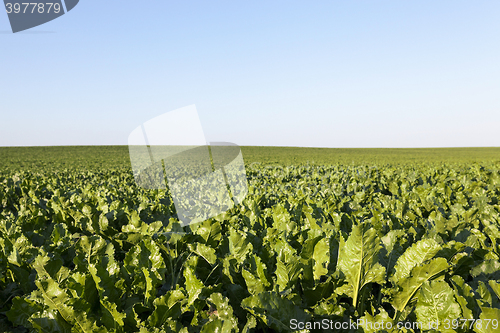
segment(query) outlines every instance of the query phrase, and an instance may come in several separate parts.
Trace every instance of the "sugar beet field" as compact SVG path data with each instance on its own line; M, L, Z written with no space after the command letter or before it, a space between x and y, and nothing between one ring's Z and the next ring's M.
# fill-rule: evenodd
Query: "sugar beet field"
M243 147L249 192L242 204L203 222L181 228L168 190L148 190L140 188L134 182L127 147L62 147L0 148L0 332L350 332L500 332L500 148L414 149L335 149Z

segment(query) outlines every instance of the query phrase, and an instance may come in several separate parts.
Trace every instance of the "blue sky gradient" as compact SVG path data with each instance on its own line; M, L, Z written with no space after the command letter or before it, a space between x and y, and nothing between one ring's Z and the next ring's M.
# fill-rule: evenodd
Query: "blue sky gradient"
M208 141L227 141L242 145L326 147L449 147L500 146L500 1L279 1L82 1L72 11L58 19L25 32L11 34L7 13L0 14L0 146L69 145L126 145L129 133L140 124L163 113L192 104L196 105Z

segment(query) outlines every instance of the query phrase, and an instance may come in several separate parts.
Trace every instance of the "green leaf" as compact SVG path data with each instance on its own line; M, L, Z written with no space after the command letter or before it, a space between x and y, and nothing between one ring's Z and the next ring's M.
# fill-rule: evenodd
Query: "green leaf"
M265 292L258 295L251 296L243 300L241 306L253 315L257 317L266 325L270 328L280 332L283 331L288 331L290 326L290 320L295 319L298 321L306 322L310 319L310 315L305 312L299 307L295 305L289 300L281 297L275 292Z
M291 260L297 256L297 251L291 246L287 240L283 238L283 234L278 234L280 235L275 235L279 238L272 241L271 246L274 251L276 255L276 259L285 262L287 262Z
M219 221L213 219L209 219L194 225L190 225L191 229L192 229L194 234L200 235L204 240L206 245L216 249L222 237L221 231L222 231L221 225Z
M184 275L186 288L188 295L188 301L187 306L191 306L201 293L205 286L196 276L194 267L196 267L195 261L193 256L186 264L184 270Z
M203 333L224 332L225 333L234 332L230 327L228 331L224 326L224 322L218 318L214 318L206 323L202 328L200 332L201 333Z
M494 292L497 297L498 300L500 300L500 283L496 282L498 281L493 281L491 280L487 283L489 283L489 285Z
M479 281L478 284L477 292L479 295L478 303L480 306L489 307L493 307L494 305L494 300L487 286L483 281Z
M488 280L495 279L493 280L500 279L500 260L490 259L489 260L485 260L483 261L471 270L470 274L474 277L480 277L484 275Z
M32 315L43 310L43 306L31 300L19 297L15 297L12 301L12 306L6 314L9 320L16 325L27 327L32 326L29 320Z
M400 229L391 230L385 235L381 239L384 245L385 251L381 251L382 256L381 260L386 268L387 274L392 274L397 260L404 252L405 248L403 242L404 242L403 237L406 237L406 233Z
M192 245L194 244L189 244L188 246L190 250L206 260L209 264L214 265L217 259L217 257L215 251L215 249L204 244L200 243L196 243L196 246Z
M186 295L180 290L172 290L174 291L169 291L164 295L159 298L155 299L153 303L155 308L148 320L150 325L154 327L160 327L170 318L176 319L180 316L181 312L181 308L184 302Z
M256 327L257 323L256 319L253 315L249 314L247 314L247 321L242 331L240 332L244 333L248 333L252 332L252 328L253 329Z
M262 261L260 257L254 254L254 255L249 258L247 262L250 266L249 268L253 275L257 277L260 281L264 287L268 287L271 285L269 281L269 279L267 275L267 267Z
M346 242L341 238L339 253L338 266L339 270L344 274L348 283L346 291L348 296L352 297L354 306L357 307L358 302L358 298L363 287L370 283L378 283L383 284L385 281L385 268L378 261L378 253L381 247L380 239L374 229L370 229L368 224L353 226L352 232Z
M380 312L375 317L366 312L364 316L360 318L359 322L359 326L363 329L363 332L370 333L388 332L386 333L394 332L400 332L396 329L396 325L386 312L384 308L380 308ZM381 326L387 328L382 331ZM388 330L387 327L392 327Z
M108 244L104 239L99 236L91 236L93 237L82 236L75 245L76 255L74 262L77 267L78 271L83 272L87 272L87 265L90 263L94 263L98 262L99 257L106 255L107 246Z
M45 265L50 266L50 261L48 264L48 258L39 256L35 261L33 265L37 272L39 277L35 283L41 293L46 305L53 311L59 314L61 319L65 322L59 321L59 325L63 326L69 324L76 326L80 332L92 332L95 327L95 322L88 320L85 312L73 308L71 300L69 296L49 274L46 270ZM44 316L39 315L35 321L37 325L42 325Z
M242 275L245 280L245 281L247 288L250 293L255 295L265 291L267 289L266 288L260 279L254 275L246 269L242 269Z
M237 319L233 315L233 309L229 304L229 300L225 297L219 293L214 293L207 299L207 303L208 303L216 307L211 309L210 318L210 322L203 326L202 332L218 332L216 331L225 332L238 332L238 323ZM208 331L208 328L216 330ZM210 324L211 321L214 324Z
M405 251L397 261L395 267L395 273L390 279L394 285L398 282L408 277L412 269L417 266L432 258L437 254L441 247L434 239L423 239L414 244Z
M303 287L303 300L306 306L315 308L318 302L323 299L336 296L333 292L334 288L331 276L327 281L320 283L316 284L313 288Z
M120 267L116 262L114 258L114 248L112 243L108 243L105 248L105 252L91 261L96 262L88 264L88 268L99 294L100 307L103 314L101 320L104 325L109 328L117 328L123 326L123 319L126 315L118 311L116 307L121 306L121 292L119 287L117 287L118 280L118 276L120 273ZM145 294L151 297L151 296L147 289Z
M463 278L455 274L451 279L455 293L456 298L461 307L462 313L462 317L465 319L478 319L477 314L476 307L477 309L474 293L472 289L463 279Z
M500 329L500 309L497 308L481 307L482 312L479 317L481 324L476 322L473 328L475 333L497 333Z
M321 235L318 236L309 238L303 243L301 252L300 254L301 258L306 259L310 259L313 255L316 244L324 237Z
M313 269L315 282L318 282L322 276L328 274L328 266L330 259L330 247L327 238L322 238L316 245L314 248L313 258L315 262Z
M147 306L152 305L152 301L156 298L157 288L163 281L166 267L159 248L151 239L145 239L128 251L123 262L125 268L128 273L128 278L133 281L129 282L134 292L144 295L145 302Z
M443 245L441 250L436 254L436 257L442 257L448 260L448 261L455 260L456 260L457 254L458 254L466 248L466 245L460 242L454 241L456 240L451 240Z
M391 230L381 238L382 241L388 253L392 252L401 237L406 236L406 234L404 230L398 229L394 229L396 230Z
M36 281L36 285L41 292L47 306L52 310L57 312L62 318L64 322L59 321L59 325L64 326L68 324L74 325L78 327L79 331L87 333L93 331L94 324L86 318L86 313L77 313L68 305L69 301L69 297L58 285L55 281L49 278L45 281ZM44 317L36 317L40 319Z
M67 279L66 287L69 292L74 299L78 299L84 302L88 305L88 309L90 309L90 304L95 304L99 302L99 294L95 286L95 282L89 273L85 274L79 272L75 272Z
M244 232L239 231L233 228L230 228L229 237L229 255L233 256L240 264L244 261L247 254L252 251L253 247L250 241Z
M107 297L100 299L100 301L102 314L101 321L108 329L112 329L119 330L120 327L123 327L126 314L118 311L116 304L109 301Z
M278 259L276 266L276 272L275 270L276 278L276 283L279 287L279 291L281 292L293 287L296 283L302 270L302 265L298 257L294 257L287 262L283 262Z
M422 323L423 327L432 328L431 323L444 323L446 319L450 322L461 317L461 310L459 305L455 300L452 288L444 281L425 281L421 287L415 311L419 323ZM456 332L452 329L446 329L442 324L440 327L442 333L449 333Z
M45 311L33 314L30 321L33 328L37 329L39 332L50 333L73 333L72 326L66 322L62 319L60 314L55 310L50 310L43 310ZM74 331L81 332L78 328L74 328ZM82 331L85 332L91 332L90 330L88 331Z
M402 312L423 284L427 281L432 279L449 268L449 265L445 258L434 258L430 262L414 267L411 272L410 276L398 282L397 287L398 285L399 290L395 296L392 304L396 310Z
M290 215L286 208L282 204L278 204L272 207L273 227L278 230L283 231L287 234L293 233L296 228L296 223L292 220Z
M248 258L245 267L247 268L243 268L241 272L248 290L250 293L256 295L268 289L271 285L267 276L267 268L260 258L260 257L254 254L254 255Z

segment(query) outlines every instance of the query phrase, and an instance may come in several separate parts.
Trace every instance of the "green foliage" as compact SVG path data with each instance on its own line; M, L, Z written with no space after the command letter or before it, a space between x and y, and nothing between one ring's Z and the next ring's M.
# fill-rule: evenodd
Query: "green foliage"
M136 187L123 147L76 147L72 148L23 148L1 149L0 194L0 332L290 332L290 321L377 322L441 322L437 332L496 332L492 319L500 320L500 165L495 150L445 150L378 150L364 151L243 147L250 192L242 204L212 219L181 228L168 190L147 190ZM483 324L468 328L443 328L442 323L460 318L482 320ZM408 328L393 329L386 332L423 332L429 330ZM364 325L355 332L382 332L373 326ZM441 163L435 152L442 152L447 163ZM463 153L469 154L466 160L456 157Z
M450 321L460 318L461 312L460 307L456 301L451 288L445 281L426 281L421 287L415 311L419 322L423 324L423 327L431 327L430 322L439 322L443 323L447 320ZM442 328L442 332L455 332L451 329Z
M347 284L339 289L353 299L353 306L357 306L360 293L369 283L377 283L382 285L385 281L385 268L378 261L378 253L381 247L381 242L377 234L376 230L370 228L369 224L354 226L348 240L344 242L343 238L341 238L339 254L338 267L345 277Z

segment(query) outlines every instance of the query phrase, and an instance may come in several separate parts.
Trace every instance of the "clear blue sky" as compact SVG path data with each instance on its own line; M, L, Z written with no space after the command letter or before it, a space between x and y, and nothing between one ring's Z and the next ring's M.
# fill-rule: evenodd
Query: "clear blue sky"
M419 147L500 146L500 1L462 0L420 1L280 1L93 1L83 0L72 11L58 19L23 33L11 34L6 12L0 15L0 146L51 145L123 145L134 128L152 117L195 103L208 141L227 141L242 145L311 146L320 147Z

